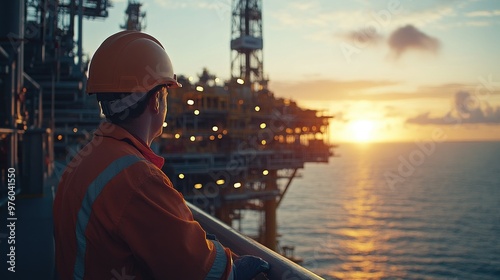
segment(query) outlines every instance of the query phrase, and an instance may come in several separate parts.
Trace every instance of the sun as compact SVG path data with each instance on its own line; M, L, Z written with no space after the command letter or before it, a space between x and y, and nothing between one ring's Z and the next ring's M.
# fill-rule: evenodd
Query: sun
M374 133L375 124L373 121L367 120L354 120L356 121L352 121L349 125L349 134L350 134L353 141L358 142L369 142L374 140Z

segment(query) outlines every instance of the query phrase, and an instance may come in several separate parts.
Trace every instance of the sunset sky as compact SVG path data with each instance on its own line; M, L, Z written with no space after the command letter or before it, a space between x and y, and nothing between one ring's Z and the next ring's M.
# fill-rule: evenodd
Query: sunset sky
M334 117L330 127L332 142L362 142L431 141L433 133L441 132L446 141L500 140L500 1L493 0L429 1L394 0L368 1L313 0L309 1L283 0L263 0L264 71L270 80L270 88L277 97L291 98L304 107L323 110ZM158 38L166 48L178 74L196 77L204 67L224 80L230 77L231 1L227 0L144 0L143 10L146 14L146 32ZM115 0L108 19L102 20L85 20L84 25L84 51L91 56L100 43L109 35L120 30L119 25L124 23L124 13L127 2Z

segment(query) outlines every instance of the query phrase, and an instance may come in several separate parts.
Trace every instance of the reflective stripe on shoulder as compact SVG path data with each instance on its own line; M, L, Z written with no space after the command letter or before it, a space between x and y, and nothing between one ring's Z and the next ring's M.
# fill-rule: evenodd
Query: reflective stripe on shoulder
M225 251L223 247L218 241L214 240L208 240L210 241L214 244L216 251L216 256L212 266L208 274L205 279L208 280L219 280L223 276L226 269L227 263L227 257Z
M82 280L85 272L85 264L86 242L85 233L94 202L108 182L123 170L135 163L145 159L132 155L128 155L117 159L107 166L88 187L80 209L78 213L76 227L77 253L73 277L77 280Z

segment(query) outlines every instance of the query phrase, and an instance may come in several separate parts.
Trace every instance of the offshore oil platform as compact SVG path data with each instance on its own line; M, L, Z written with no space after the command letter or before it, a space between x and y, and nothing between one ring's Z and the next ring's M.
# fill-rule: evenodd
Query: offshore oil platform
M232 2L231 77L225 82L205 69L196 78L184 76L177 77L183 87L169 92L168 112L163 134L152 145L153 150L166 159L164 171L187 200L230 226L236 227L234 223L243 220L245 211L256 211L261 217L254 239L274 251L279 251L276 211L298 170L308 162L327 162L332 155L328 128L331 117L319 111L301 108L294 101L278 97L270 90L263 69L262 0L241 0ZM85 95L86 74L90 59L83 53L83 19L107 18L111 2L106 0L26 0L1 2L0 14L3 23L0 27L0 87L2 98L0 117L1 186L0 195L0 213L6 216L8 202L14 191L18 216L44 212L43 218L24 218L48 230L47 236L51 235L51 207L39 206L37 200L51 201L54 187L66 164L92 137L92 133L103 120L95 97ZM122 29L142 30L145 13L141 11L141 2L129 1ZM14 169L16 177L15 189L7 185L7 177Z

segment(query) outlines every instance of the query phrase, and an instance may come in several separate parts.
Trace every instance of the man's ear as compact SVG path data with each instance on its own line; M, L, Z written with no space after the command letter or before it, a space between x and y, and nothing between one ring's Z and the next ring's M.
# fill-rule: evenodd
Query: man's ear
M159 111L159 92L157 92L151 96L150 100L149 101L148 108L149 106L154 113L158 113Z

